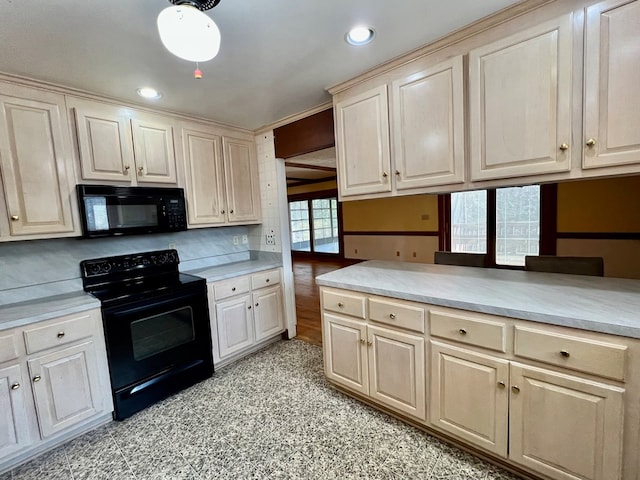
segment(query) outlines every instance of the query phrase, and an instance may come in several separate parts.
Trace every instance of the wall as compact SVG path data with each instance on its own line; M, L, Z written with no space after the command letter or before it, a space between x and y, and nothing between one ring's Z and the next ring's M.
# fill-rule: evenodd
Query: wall
M640 278L640 176L578 181L558 184L557 255L576 256L603 256L605 265L605 276L628 278Z
M342 202L345 258L409 261L425 263L433 263L434 252L438 249L438 195L417 195L367 200Z
M235 246L232 238L237 237L241 240L243 234L248 234L248 229L244 226L192 230L165 234L138 235L89 239L74 238L9 242L0 244L0 305L46 296L82 290L79 264L81 260L102 257L165 249L175 245L181 261L181 270L250 259L249 247L240 241Z
M299 194L329 190L334 190L338 189L336 180L331 180L333 181L322 182L290 187L288 187L287 192L288 195L292 195Z

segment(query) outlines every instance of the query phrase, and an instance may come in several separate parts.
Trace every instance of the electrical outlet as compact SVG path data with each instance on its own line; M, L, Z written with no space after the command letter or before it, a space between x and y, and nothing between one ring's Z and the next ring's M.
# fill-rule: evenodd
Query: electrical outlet
M248 237L245 233L243 236L242 234L242 244L248 244Z
M266 235L266 244L269 245L274 245L276 244L275 239L275 234L271 233L267 234Z
M233 236L232 241L233 239L233 245L236 245L236 247L239 243L239 237L237 236Z

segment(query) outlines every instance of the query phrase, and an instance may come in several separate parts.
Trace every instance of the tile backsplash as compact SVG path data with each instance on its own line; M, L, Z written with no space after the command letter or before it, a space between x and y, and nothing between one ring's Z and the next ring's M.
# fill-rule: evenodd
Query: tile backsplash
M186 270L206 264L215 265L250 259L249 244L242 244L242 235L248 235L248 228L244 226L236 226L188 230L183 232L88 239L59 239L0 243L0 305L22 301L43 296L66 293L82 289L79 265L80 261L86 259L165 249L175 246L181 261L180 270ZM234 245L234 236L239 238L238 245Z

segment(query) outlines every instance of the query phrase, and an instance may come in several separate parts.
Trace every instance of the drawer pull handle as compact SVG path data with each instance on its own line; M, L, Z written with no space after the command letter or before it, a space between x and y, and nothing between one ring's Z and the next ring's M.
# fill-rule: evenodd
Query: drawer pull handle
M392 312L389 316L390 319L394 320L396 317L397 316L393 313Z
M338 302L338 306L339 308L343 308L344 307L344 303L342 302Z
M63 331L61 331L57 333L57 338L61 339L62 338L65 336L65 332Z
M232 287L231 291L232 289L232 292L234 292L236 291L236 287Z
M565 350L561 350L560 353L560 355L566 358L568 358L570 357L570 353L569 352Z
M499 381L497 384L497 385L500 389L504 389L506 386L505 382L503 381Z
M265 281L267 282L265 283L269 283L270 281L270 280L268 277Z
M511 389L514 394L518 394L520 392L520 388L519 387L514 385L514 386L511 387Z
M374 344L370 341L367 341L367 345L370 347Z
M39 375L37 375L33 377L33 382L39 382L41 380L41 376Z
M11 390L16 390L20 388L20 384L18 383L14 383L13 385L12 383Z
M459 334L464 336L465 334L466 336L467 332L465 329L462 328L458 330Z

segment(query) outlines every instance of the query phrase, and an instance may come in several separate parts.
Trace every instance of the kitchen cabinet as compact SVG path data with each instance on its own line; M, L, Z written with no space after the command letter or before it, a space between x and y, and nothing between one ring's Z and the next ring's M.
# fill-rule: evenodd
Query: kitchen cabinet
M214 365L220 366L228 363L278 338L285 328L280 269L276 269L232 278L208 284L212 328Z
M260 220L260 194L255 148L252 141L228 137L218 134L215 129L203 125L189 124L182 127L182 137L186 178L186 191L189 221L190 226L208 226L229 223L252 223Z
M605 167L622 167L640 163L640 131L637 127L640 123L640 94L638 94L637 80L640 76L640 51L637 47L640 43L640 1L610 0L586 8L584 111L583 168L587 170L601 169L603 174L609 172L614 174L617 170Z
M425 383L425 351L424 338L406 330L424 329L424 311L414 305L397 302L382 302L376 298L355 297L348 293L335 290L322 289L323 347L326 376L341 386L365 396L376 402L422 421L426 420ZM365 308L357 308L369 304L369 315L365 315Z
M0 83L0 164L3 197L0 202L4 202L7 216L0 220L0 240L20 240L79 234L78 227L73 218L74 202L73 191L75 187L70 136L63 95L16 85Z
M0 461L7 466L20 462L32 455L54 447L74 436L110 419L113 408L100 309L95 309L27 325L10 330L0 331L0 389Z
M68 97L67 102L68 107L73 110L76 130L78 154L81 168L81 176L83 180L126 182L136 185L145 183L176 184L177 179L173 132L173 121L169 118L115 105Z
M572 117L573 33L572 26L573 14L569 13L554 20L536 25L509 36L469 51L470 143L471 180L475 181L569 171L571 167L572 137Z

